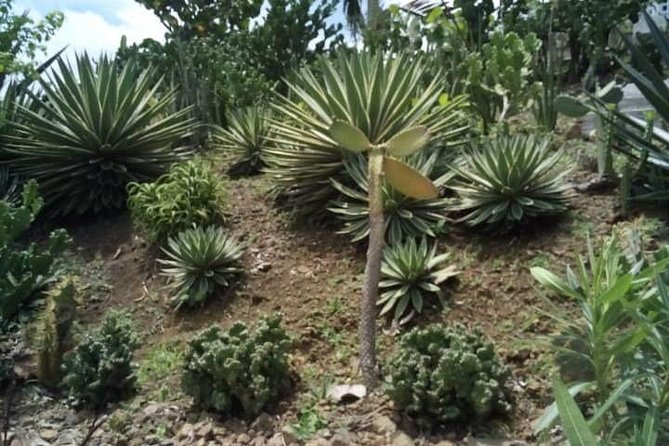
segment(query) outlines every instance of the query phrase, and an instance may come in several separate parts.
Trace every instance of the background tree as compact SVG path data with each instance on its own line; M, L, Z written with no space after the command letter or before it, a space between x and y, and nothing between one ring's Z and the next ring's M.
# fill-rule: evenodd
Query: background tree
M45 44L63 23L63 14L56 11L48 13L43 20L37 21L29 17L28 10L18 14L13 11L12 0L0 0L0 88L4 87L7 77L17 72L28 76L36 77L36 65L35 59L37 55L45 50Z

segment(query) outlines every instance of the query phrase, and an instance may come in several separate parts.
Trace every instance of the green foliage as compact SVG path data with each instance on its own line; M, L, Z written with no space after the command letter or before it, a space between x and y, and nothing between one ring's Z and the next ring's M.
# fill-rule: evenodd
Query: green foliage
M434 324L423 328L415 328L401 337L399 350L391 360L388 369L390 373L387 391L397 408L427 425L439 425L459 420L484 419L496 413L504 413L510 409L507 386L510 373L496 354L492 344L486 340L480 331L470 332L460 325L449 327Z
M241 3L228 0L204 1L159 1L139 0L142 4L155 13L168 29L166 45L161 45L154 41L146 41L140 45L123 49L123 57L138 55L145 63L157 63L182 86L182 99L189 105L196 105L194 112L199 121L209 124L225 125L225 115L236 107L258 104L264 94L268 93L276 81L282 89L282 80L292 69L312 60L314 56L337 44L342 39L335 36L342 27L330 21L336 3L332 0L313 2L309 0L271 0L264 2L253 0Z
M139 340L128 313L114 311L110 311L105 316L100 325L94 330L85 336L76 348L66 355L63 370L65 374L63 384L69 394L78 404L98 410L103 408L106 404L120 400L132 390L135 379L132 362L133 353L139 345Z
M250 330L243 322L236 322L227 332L214 325L207 329L191 340L186 352L182 385L185 393L193 397L198 406L231 415L256 416L271 404L276 402L291 386L289 361L290 339L281 324L281 316L275 315L262 319L254 330Z
M419 200L407 197L384 181L382 188L382 194L386 239L391 243L398 242L406 238L424 236L435 237L444 231L448 199L442 198ZM332 201L328 209L337 215L344 225L339 233L351 235L353 243L367 239L369 232L369 212L367 163L365 158L361 155L345 159L344 164L349 177L354 183L355 187L349 187L335 179L331 179L333 185L341 194L340 198ZM446 176L436 177L438 153L434 152L430 156L416 155L407 160L410 165L429 178L435 178L434 182L437 187L444 185Z
M452 209L464 213L459 221L470 226L485 225L492 228L508 229L529 218L558 214L566 211L568 204L568 188L564 180L569 171L556 169L562 155L560 151L551 153L550 148L550 138L540 138L518 134L513 136L502 136L485 140L482 149L474 149L463 157L462 162L453 166L457 174L455 181L449 186L457 193L458 199Z
M219 130L214 136L218 148L236 155L237 158L229 168L228 173L234 177L251 175L259 173L264 166L263 153L271 144L271 111L263 107L259 106L238 110L229 115L227 120L228 126Z
M642 251L638 235L632 230L623 245L617 233L605 240L597 251L589 241L587 257L579 257L575 269L568 268L564 279L542 268L532 268L531 273L536 280L553 293L573 300L581 307L582 316L575 319L573 313L551 304L545 313L557 323L559 333L549 339L556 352L556 357L562 376L570 381L569 390L572 395L588 391L594 404L593 415L588 423L593 432L605 438L604 444L628 444L650 417L665 425L669 415L669 380L666 360L669 356L669 346L666 341L669 325L669 292L665 280L669 263L669 252L666 247L655 253L647 254ZM557 416L556 407L551 405L537 425L537 430L547 429ZM660 437L666 439L666 429L659 429ZM561 418L563 410L558 403ZM654 428L657 436L657 422Z
M8 167L0 165L0 200L12 205L15 205L19 203L21 197L19 185L19 179L14 175L13 175Z
M46 305L38 325L38 331L36 339L37 365L37 375L41 384L50 387L56 387L61 381L62 360L64 353L70 349L72 343L70 330L76 314L76 308L81 292L81 286L75 278L67 277L60 280L53 288L48 291L46 298Z
M224 221L223 212L226 194L225 181L217 174L209 163L202 159L194 159L186 162L174 164L167 173L151 183L129 183L128 188L128 205L136 228L152 241L161 241L195 225L207 225Z
M522 110L530 101L540 86L532 81L534 62L541 43L534 34L529 34L523 38L512 32L505 34L499 31L490 35L490 42L484 44L480 52L470 54L464 62L468 69L467 92L473 108L481 118L485 126L502 121Z
M392 309L394 322L406 322L412 318L415 313L422 313L426 297L435 296L443 303L443 293L440 285L459 273L454 265L444 266L451 254L436 254L437 247L436 243L429 247L426 239L422 238L419 244L412 237L403 242L396 242L385 247L381 269L380 294L378 305L382 306L380 315L389 314Z
M0 0L0 89L4 86L8 76L17 73L32 77L37 74L35 62L37 55L45 50L45 44L60 27L64 18L62 13L55 11L47 13L43 20L35 21L27 10L19 14L13 13L13 0Z
M126 65L120 72L116 62L102 58L94 64L85 54L76 58L76 70L60 59L58 69L51 72L50 80L39 80L43 97L33 99L39 106L39 110L18 106L19 121L14 123L16 130L5 150L15 172L38 181L49 211L57 215L78 214L122 207L125 203L125 189L128 182L153 180L166 171L170 164L185 154L186 150L172 147L188 132L190 122L185 117L189 110L172 113L166 112L174 97L173 91L156 96L160 86L152 70L138 71L134 65Z
M277 147L266 151L267 172L275 183L275 191L284 206L303 216L324 217L325 205L339 194L330 179L349 185L343 160L348 156L330 136L330 128L335 121L344 122L360 130L372 145L386 144L393 136L419 125L424 125L432 137L431 144L454 146L460 143L467 127L462 111L465 104L463 97L440 101L441 88L438 75L426 85L427 64L420 58L409 60L410 55L404 54L393 57L365 52L346 54L340 51L334 60L322 58L316 67L303 67L289 83L290 96L280 96L275 107L279 116L275 126Z
M243 270L239 266L239 260L243 253L243 247L230 236L226 234L225 229L215 226L196 227L183 231L168 240L167 246L163 248L166 258L157 260L161 267L161 275L168 277L175 294L173 301L177 308L185 305L191 307L203 304L206 299L216 291L228 288Z
M29 181L23 188L20 204L12 204L4 200L0 201L0 327L4 326L17 316L20 309L31 301L37 292L54 280L58 267L57 260L66 248L69 239L65 231L59 230L52 232L45 246L37 247L34 243L24 247L18 240L29 227L42 206L42 202L37 190L37 184L33 181Z

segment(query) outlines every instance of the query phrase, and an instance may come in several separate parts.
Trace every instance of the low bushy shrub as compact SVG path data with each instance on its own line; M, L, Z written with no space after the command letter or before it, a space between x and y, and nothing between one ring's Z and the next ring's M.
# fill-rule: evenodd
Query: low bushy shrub
M177 307L201 305L214 291L227 288L231 283L242 271L238 264L243 252L243 247L225 232L223 228L212 226L204 228L196 227L180 232L177 236L168 240L167 246L163 248L166 258L157 260L161 267L161 275L166 276L175 292L173 300Z
M182 384L184 392L193 397L198 406L231 415L242 415L250 417L257 415L270 404L277 401L289 388L291 384L288 352L291 345L290 338L282 326L280 315L274 315L262 319L254 330L250 330L243 322L238 322L225 332L219 326L212 326L191 340L186 353Z
M135 380L135 376L132 363L133 354L138 345L138 337L133 327L129 314L124 312L110 311L103 320L100 326L85 336L75 349L66 355L63 367L64 376L63 383L69 394L78 404L96 409L104 407L108 403L120 400L132 390Z
M4 200L0 200L0 329L16 317L20 310L34 298L37 292L55 279L58 267L58 259L68 245L69 237L63 229L52 232L45 246L37 247L34 243L26 246L20 242L20 238L29 227L42 207L43 202L37 191L37 184L33 181L29 181L24 187L21 195L20 204L14 204Z
M159 241L191 227L193 224L202 225L222 222L225 199L225 184L223 180L205 160L195 159L186 162L174 164L167 173L151 183L131 183L128 187L128 203L134 223L139 232L145 235L152 241Z
M475 330L471 332L459 325L448 327L435 324L426 327L413 329L401 338L399 350L391 360L388 369L390 373L387 391L397 408L417 419L419 423L432 426L459 420L482 419L496 413L506 412L510 407L506 386L510 375L507 368L495 353L492 343L486 340L481 332Z

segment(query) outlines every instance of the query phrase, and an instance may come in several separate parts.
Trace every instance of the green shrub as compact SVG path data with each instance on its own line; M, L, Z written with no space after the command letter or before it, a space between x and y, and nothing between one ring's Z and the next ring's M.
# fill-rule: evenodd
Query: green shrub
M228 169L228 174L233 177L247 176L259 173L264 166L263 151L271 145L270 137L271 131L271 111L263 107L250 107L231 113L228 117L228 126L213 135L219 148L237 155L237 158Z
M444 231L449 200L444 198L420 200L407 197L384 182L382 189L386 234L386 240L391 243L399 242L407 238L424 236L435 237ZM360 155L345 160L344 164L351 180L355 183L355 187L349 187L333 178L332 183L341 194L340 198L332 201L329 208L345 224L340 233L351 235L353 243L366 240L369 233L369 215L367 169L366 157ZM408 164L427 177L433 178L438 154L433 152L429 157L421 153L408 160ZM442 186L446 177L443 176L434 180L435 186Z
M57 230L51 233L45 246L38 248L34 243L24 247L18 239L30 226L42 206L42 202L37 190L37 185L34 181L30 181L24 186L21 196L20 205L15 205L0 199L0 329L15 318L23 306L29 303L36 293L54 280L58 269L58 259L68 245L69 238L65 230Z
M388 369L390 373L387 391L397 408L427 425L437 425L458 420L482 419L497 413L505 412L510 409L507 385L509 371L496 354L492 344L477 330L471 332L459 325L448 327L435 324L422 328L415 328L401 337L399 350L391 360Z
M168 173L151 183L130 183L128 187L128 203L135 225L140 232L147 235L152 241L158 241L189 228L193 225L206 225L222 221L225 196L225 186L223 180L205 160L196 159L182 163L174 164Z
M514 135L485 140L482 149L473 149L455 168L457 175L455 181L449 186L457 193L458 199L452 209L464 213L458 221L471 226L485 225L492 229L509 229L521 222L533 217L559 214L567 211L569 194L565 179L570 170L557 168L562 156L562 152L550 152L550 138L539 139L533 136Z
M134 64L128 63L121 69L116 62L103 57L94 62L86 55L76 57L76 70L61 59L48 78L39 79L41 96L35 96L31 107L18 106L18 119L13 123L15 131L3 149L15 172L20 175L37 180L49 211L55 215L79 214L123 207L126 202L126 187L129 182L151 181L166 171L171 164L187 154L189 150L174 147L189 131L192 121L185 117L190 110L184 109L174 113L168 111L176 95L170 91L158 95L161 85L153 69L140 72Z
M242 271L237 264L243 253L243 247L232 238L226 234L223 228L212 226L204 228L197 227L186 230L169 239L167 245L163 250L167 257L157 261L162 266L161 274L167 277L175 291L174 302L178 308L184 305L191 306L201 305L214 291L227 288L231 283Z
M100 326L85 336L76 348L66 355L63 367L64 376L63 383L69 394L78 404L96 409L100 409L108 403L120 400L131 391L134 385L135 377L131 361L135 350L139 346L138 337L133 327L129 314L124 312L110 311L103 320Z
M191 340L186 353L182 384L184 392L193 397L198 406L231 415L242 415L250 417L257 415L270 404L276 402L289 388L291 384L288 352L291 345L290 339L281 324L281 317L276 315L262 319L253 332L242 322L235 323L228 331L223 331L217 326L212 326Z
M439 285L458 274L455 265L443 266L451 254L436 255L436 243L429 249L427 240L423 238L418 244L414 239L409 239L403 243L395 243L384 248L379 287L380 295L378 305L382 306L380 315L388 314L393 310L393 316L395 323L402 319L405 323L416 313L421 313L424 306L425 297L436 296L442 301L442 291ZM408 312L407 316L403 317Z

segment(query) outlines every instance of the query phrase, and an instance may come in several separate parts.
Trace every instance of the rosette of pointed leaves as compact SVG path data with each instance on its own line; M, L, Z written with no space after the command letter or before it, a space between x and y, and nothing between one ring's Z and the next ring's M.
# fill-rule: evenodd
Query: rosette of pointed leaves
M438 425L458 420L483 419L497 413L504 413L510 409L507 385L510 375L508 368L504 365L496 353L493 345L477 330L469 331L459 324L450 327L435 324L422 328L415 328L401 338L399 350L391 360L388 368L390 374L387 392L397 408L416 418L419 423L427 425Z
M441 303L443 295L440 285L459 273L454 265L444 265L451 255L447 253L437 255L436 251L437 247L436 243L429 247L426 239L422 238L418 244L415 239L410 239L403 243L396 243L386 246L383 252L383 260L381 270L381 279L379 285L380 297L377 303L381 308L380 315L386 315L392 311L394 322L406 323L417 313L421 313L427 297L436 296Z
M384 182L382 189L382 195L386 240L390 243L400 242L405 239L424 236L435 237L443 231L450 200L440 197L432 199L420 200L408 197ZM335 179L330 180L342 196L331 202L329 209L342 221L344 226L339 232L351 236L353 242L365 241L369 233L369 210L367 161L363 155L346 158L344 162L348 175L355 185L350 187ZM432 178L439 153L428 154L420 152L408 159L407 163L428 178ZM442 175L432 182L439 188L445 183L448 175Z
M47 78L40 81L42 95L32 100L39 108L18 106L18 119L5 151L16 173L37 180L49 211L58 215L86 213L121 207L125 205L125 186L132 181L140 182L152 180L166 171L170 164L187 153L186 149L173 147L188 133L193 123L187 117L189 110L185 109L173 113L169 111L175 92L158 93L162 84L151 68L141 72L130 62L121 69L116 62L103 57L95 63L85 54L76 57L76 69L59 59L59 66Z
M515 135L513 136L502 136L484 141L483 148L471 150L454 168L457 174L450 186L458 195L458 200L452 209L463 213L459 221L470 226L487 225L494 228L502 227L507 229L529 218L563 213L567 210L569 194L565 179L570 169L557 170L563 152L550 152L550 138L537 138L533 136Z
M263 152L271 144L269 139L271 128L271 111L265 107L255 106L235 111L229 115L227 120L228 124L226 128L220 129L214 136L217 146L221 149L237 156L237 158L229 168L228 173L234 177L246 176L258 173L264 167Z
M427 66L423 60L404 55L392 56L379 53L361 52L341 53L332 60L321 57L317 67L304 67L296 73L294 79L288 83L290 94L279 98L275 106L278 115L274 127L276 134L273 138L279 147L266 152L267 171L275 185L275 192L284 199L284 205L302 215L323 216L328 202L339 194L330 179L334 178L342 184L351 185L343 160L352 152L362 152L372 146L381 146L402 133L420 127L423 135L434 145L456 145L462 143L467 128L466 117L463 112L466 103L463 97L449 99L442 95L439 75L426 82ZM343 126L357 128L363 137L347 147L341 144L341 139L332 135L332 127L338 121ZM411 154L410 150L406 153L393 153L397 158ZM425 144L424 138L418 138L420 147Z
M197 227L183 231L168 240L167 245L163 250L166 256L165 260L159 258L158 263L162 265L161 274L167 277L176 293L173 300L176 307L201 305L214 291L227 288L231 283L243 271L237 264L243 253L243 248L231 237L226 234L223 228L212 226L204 228Z

